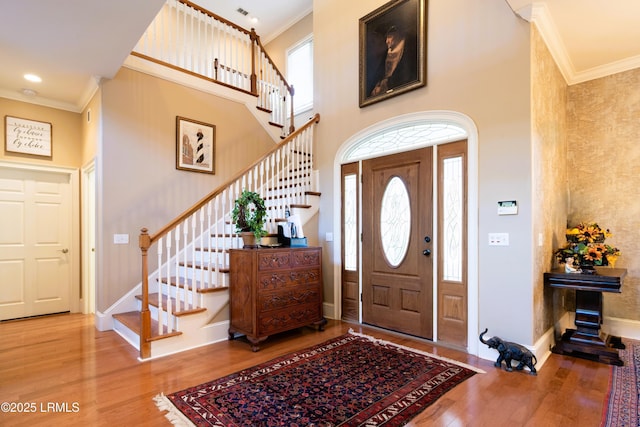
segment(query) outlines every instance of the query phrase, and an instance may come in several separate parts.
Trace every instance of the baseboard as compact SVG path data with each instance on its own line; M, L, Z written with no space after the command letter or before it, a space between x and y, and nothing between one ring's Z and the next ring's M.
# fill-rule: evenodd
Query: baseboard
M103 312L96 311L95 318L95 324L97 329L101 331L111 330L114 329L112 314L121 313L130 311L134 311L138 309L135 297L136 295L141 293L142 285L139 284L133 288L112 305Z
M541 367L551 354L551 349L555 344L556 338L560 338L562 332L568 329L575 329L575 312L566 312L551 329L550 327L544 335L537 341L531 349L538 359L537 370ZM607 334L635 340L640 340L640 321L611 317L605 317L603 321L602 330Z
M555 333L556 327L551 327L534 343L533 347L529 348L537 358L536 370L540 370L551 355L552 354L551 350L555 343ZM563 324L569 320L564 319L560 319ZM563 318L567 317L566 313Z
M323 314L325 318L332 319L338 319L338 317L335 312L335 304L326 302L323 302Z
M603 322L602 329L607 334L636 340L640 340L640 321L611 317L605 317Z
M96 328L100 331L106 331L114 329L113 320L112 315L107 315L101 312L96 311L94 315L94 323Z

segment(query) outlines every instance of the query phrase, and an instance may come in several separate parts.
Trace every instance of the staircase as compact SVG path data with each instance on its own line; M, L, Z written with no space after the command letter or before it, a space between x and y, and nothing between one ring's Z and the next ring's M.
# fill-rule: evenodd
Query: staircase
M268 215L266 227L269 234L262 240L264 244L277 241L277 225L286 221L284 212L289 208L293 214L300 215L302 224L317 212L320 194L316 190L313 168L313 125L320 120L317 114L306 124L287 137L269 153L207 196L169 224L154 234L143 228L139 240L142 253L142 282L120 301L119 307L136 307L113 315L115 330L139 350L141 359L158 357L227 339L228 333L229 265L229 249L242 247L242 243L230 219L234 201L244 189L258 192L265 199Z
M296 131L293 122L293 88L286 81L264 49L255 30L248 31L186 0L166 0L164 7L143 35L125 65L129 67L191 86L212 86L211 93L241 101L255 100L251 110L264 127L278 130L269 132L278 143L270 152L202 199L188 210L155 233L143 228L139 237L142 259L142 281L109 309L113 319L113 329L139 350L141 359L155 358L228 338L229 264L229 249L242 247L242 243L230 219L235 200L244 189L258 192L265 199L268 215L266 226L268 233L262 243L276 242L278 223L285 222L285 211L300 215L302 225L317 211L320 194L316 192L313 158L313 125L319 121L319 114Z
M212 83L223 89L229 89L237 95L243 93L255 99L255 110L268 115L268 124L280 130L280 137L285 137L295 130L293 112L294 89L286 80L265 50L254 30L247 30L187 0L166 0L165 5L139 40L126 64L135 69L142 67L144 71L153 74L153 65L158 65L164 69L163 74L167 69L177 71L183 76L190 76ZM143 66L137 59L142 60Z

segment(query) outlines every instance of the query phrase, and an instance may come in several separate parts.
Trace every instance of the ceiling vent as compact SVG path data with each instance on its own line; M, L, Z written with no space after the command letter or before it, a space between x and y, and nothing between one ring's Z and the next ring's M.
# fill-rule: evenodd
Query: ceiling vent
M240 7L240 8L237 9L237 12L243 15L243 16L247 16L249 12Z

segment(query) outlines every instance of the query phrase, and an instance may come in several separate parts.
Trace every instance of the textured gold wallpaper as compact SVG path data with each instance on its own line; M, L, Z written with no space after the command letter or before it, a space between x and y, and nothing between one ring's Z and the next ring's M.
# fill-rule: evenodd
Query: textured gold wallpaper
M604 307L605 316L636 320L640 320L640 116L640 68L568 87L567 107L568 129L568 147L567 151L568 181L570 203L568 219L571 225L583 221L593 221L604 227L610 228L613 235L607 242L618 247L622 251L616 266L629 270L620 294L605 294Z
M555 249L564 242L564 234L568 205L566 188L567 176L567 142L566 138L567 130L566 110L567 94L567 86L543 40L534 24L531 31L532 51L532 165L534 190L533 195L533 279L534 341L542 336L564 312L562 292L544 286L543 273L553 267Z

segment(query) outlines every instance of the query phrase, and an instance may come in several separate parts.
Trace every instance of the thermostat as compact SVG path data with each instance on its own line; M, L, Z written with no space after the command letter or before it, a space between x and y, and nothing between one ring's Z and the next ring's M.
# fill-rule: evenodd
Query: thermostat
M513 200L509 201L498 201L498 215L516 215L518 212L517 201Z

